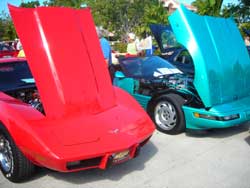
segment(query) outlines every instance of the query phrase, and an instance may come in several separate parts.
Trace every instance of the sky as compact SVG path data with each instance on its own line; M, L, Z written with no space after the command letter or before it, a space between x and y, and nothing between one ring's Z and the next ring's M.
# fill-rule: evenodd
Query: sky
M22 0L0 0L0 11L1 13L4 9L5 12L8 12L7 5L7 3L18 6L18 4L19 6ZM229 3L237 3L237 0L224 0L224 5L228 4ZM180 0L178 1L185 3L190 4L195 0ZM31 1L33 0L23 0L24 2ZM39 0L42 5L43 0Z

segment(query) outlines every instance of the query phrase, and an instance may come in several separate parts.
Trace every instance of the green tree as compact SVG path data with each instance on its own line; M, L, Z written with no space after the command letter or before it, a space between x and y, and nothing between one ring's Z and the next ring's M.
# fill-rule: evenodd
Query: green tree
M212 8L212 15L217 16L221 15L220 14L223 2L223 0L209 0L211 8Z
M223 12L223 16L228 17L234 17L239 24L243 23L247 23L250 22L250 1L242 0L240 0L238 4L228 4L228 5L224 7Z
M4 22L2 17L0 17L0 41L1 41L4 35Z
M144 13L141 21L139 26L135 28L138 34L139 33L143 34L147 33L150 33L150 30L149 25L152 24L163 24L167 25L168 23L168 16L169 16L167 11L160 2L155 2L155 4L149 5L148 4L145 6Z
M47 6L60 6L67 7L80 8L81 6L84 2L84 0L47 0L46 2L45 0L43 4Z
M12 21L10 17L6 12L2 12L0 15L0 41L12 40L16 38L17 37L16 34Z
M158 0L48 0L44 5L62 6L78 8L86 4L91 7L93 16L95 21L95 24L113 32L114 30L117 35L124 35L129 32L135 32L138 34L142 34L149 31L148 23L167 23L167 13L159 2Z
M229 4L226 6L224 8L222 12L224 17L233 17L236 21L238 24L242 34L244 37L245 33L243 32L243 28L248 29L250 29L250 1L246 0L240 0L238 4Z
M196 7L197 7L198 11L197 12L201 15L220 16L218 15L220 15L223 2L223 0L196 0L191 4Z
M125 33L135 31L137 26L140 25L144 12L145 3L146 4L151 4L152 0L99 0L94 1L96 2L90 1L86 1L86 2L92 9L92 13L96 24L102 26L110 31L114 31L119 35L124 35Z
M20 7L31 8L39 7L40 5L39 1L37 0L38 1L34 1L22 2L20 5Z
M13 40L18 37L17 36L17 35L12 21L10 16L6 12L2 12L0 15L0 41ZM20 7L24 7L31 8L40 6L40 4L38 0L36 1L31 1L23 3L20 4Z
M95 21L96 25L101 26L109 31L114 32L118 36L125 36L126 33L130 32L134 32L139 35L143 35L149 32L149 24L154 23L159 23L166 24L168 15L167 12L159 2L158 0L48 0L43 3L43 5L48 6L59 6L79 8L86 4L91 7L93 16ZM11 38L15 37L15 32L13 26L9 17L1 17L0 22L0 37ZM19 4L22 7L37 7L41 5L38 0Z

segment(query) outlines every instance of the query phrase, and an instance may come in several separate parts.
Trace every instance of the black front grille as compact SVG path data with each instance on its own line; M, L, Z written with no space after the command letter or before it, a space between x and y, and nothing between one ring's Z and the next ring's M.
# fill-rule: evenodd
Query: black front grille
M95 158L87 159L79 161L79 163L75 164L73 163L75 162L71 162L67 163L67 166L66 166L68 170L80 169L81 168L95 167L99 165L102 159L102 157L97 157Z

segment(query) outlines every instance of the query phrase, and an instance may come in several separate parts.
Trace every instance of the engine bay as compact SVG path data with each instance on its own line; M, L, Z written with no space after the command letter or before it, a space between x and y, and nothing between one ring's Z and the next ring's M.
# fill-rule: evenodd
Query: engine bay
M186 105L188 106L199 107L203 107L203 104L193 84L194 75L180 74L173 74L171 75L165 75L157 77L153 79L141 79L137 80L136 88L135 89L139 94L143 95L152 96L169 92L170 90L178 93L183 96L186 100Z
M22 88L14 90L4 92L6 93L6 94L11 96L25 103L30 105L37 110L44 114L44 110L40 97L39 93L36 87L32 87L30 88Z
M152 96L155 92L164 90L169 89L177 90L178 91L187 90L187 91L193 88L193 76L191 76L180 74L174 74L172 75L166 75L158 77L154 79L140 79L139 81L139 85L138 92L141 94Z

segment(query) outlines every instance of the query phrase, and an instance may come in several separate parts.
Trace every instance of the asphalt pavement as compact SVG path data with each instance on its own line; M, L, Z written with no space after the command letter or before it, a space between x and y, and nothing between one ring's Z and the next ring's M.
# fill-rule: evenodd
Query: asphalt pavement
M0 188L250 188L250 138L249 127L250 123L241 126L225 129L218 129L205 132L197 132L189 131L189 132L174 136L167 135L156 131L150 142L142 148L139 158L137 158L103 171L97 169L71 173L61 173L45 169L40 169L31 180L22 183L16 184L9 182L0 174Z

